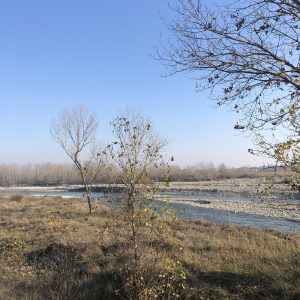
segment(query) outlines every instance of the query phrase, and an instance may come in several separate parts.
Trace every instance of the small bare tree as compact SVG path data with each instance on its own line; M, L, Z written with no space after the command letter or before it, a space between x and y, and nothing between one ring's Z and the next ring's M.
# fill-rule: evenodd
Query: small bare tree
M73 162L83 184L86 194L90 214L92 211L92 192L94 184L98 180L103 164L101 153L101 151L97 151L97 148L95 140L95 134L98 126L95 114L90 114L83 105L69 110L64 110L59 114L58 118L53 120L50 128L50 132L55 141L57 142Z
M128 215L131 226L132 236L134 247L134 259L136 264L139 258L138 247L138 239L136 227L137 221L137 211L150 199L154 196L156 186L151 177L151 171L163 164L161 151L167 142L166 139L160 137L154 130L151 121L146 119L137 111L127 109L125 112L111 122L115 139L107 148L112 160L113 169L118 175L125 187L127 196L121 205L124 210Z
M179 259L169 258L170 254L164 252L162 244L169 242L173 243L174 234L171 227L174 215L165 210L162 204L160 214L155 209L153 200L167 179L162 179L161 172L156 171L164 169L168 172L168 165L163 158L163 148L167 145L167 140L163 138L154 130L151 120L146 118L137 110L127 109L111 122L115 140L109 144L104 152L110 156L111 169L114 173L114 178L118 178L118 182L122 183L125 191L115 198L116 206L124 212L120 215L120 227L126 229L122 236L116 233L115 239L124 239L124 234L130 238L130 244L118 250L134 262L123 263L122 270L124 281L120 294L124 294L127 299L152 299L159 295L165 296L167 292L177 292L174 282L182 280L175 273L184 274L179 263L173 263ZM157 277L164 272L164 277ZM160 263L160 269L156 273L155 268L159 268ZM163 270L162 264L168 271Z

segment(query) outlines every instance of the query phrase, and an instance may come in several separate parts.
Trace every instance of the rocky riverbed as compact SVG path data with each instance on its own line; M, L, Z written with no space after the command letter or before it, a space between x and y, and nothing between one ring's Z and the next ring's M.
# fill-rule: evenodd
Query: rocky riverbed
M265 196L263 191L270 191L272 197L283 196L290 197L294 197L295 195L290 189L288 185L284 184L280 178L275 178L249 178L231 179L207 181L187 182L170 182L169 185L161 184L160 187L163 191L184 192L190 193L191 192L199 192L212 194L235 195L255 197L260 197ZM32 191L50 192L51 191L76 191L80 192L84 191L83 185L60 185L58 186L22 186L0 187L0 191L13 190L21 192ZM94 187L96 192L102 192L111 189L121 190L124 189L124 185L120 184L111 185L105 184L100 184Z
M269 201L258 202L248 201L226 201L210 199L205 201L189 200L181 200L180 198L176 199L168 199L169 202L185 204L196 207L208 208L213 209L226 211L236 213L241 213L257 215L266 216L264 217L280 218L300 222L300 203L290 203L282 202L284 203ZM167 199L162 197L161 199Z
M287 184L284 184L282 178L243 178L241 179L234 179L216 180L210 181L188 182L171 182L168 187L163 187L164 190L171 191L175 191L198 192L210 194L231 195L236 195L254 198L293 198L297 197L297 194L293 192Z

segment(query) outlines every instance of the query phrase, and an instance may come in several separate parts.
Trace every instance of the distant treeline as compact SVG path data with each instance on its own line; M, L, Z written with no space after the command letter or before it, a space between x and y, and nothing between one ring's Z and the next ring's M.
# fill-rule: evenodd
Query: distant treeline
M79 177L74 168L71 164L63 164L44 163L40 164L29 164L25 165L9 164L0 164L0 186L23 185L49 185L72 184L80 184L81 182ZM169 172L169 177L170 181L190 181L213 180L235 178L255 178L263 176L267 177L273 175L273 168L261 168L263 167L253 168L248 167L232 168L228 167L224 164L215 167L212 163L206 164L202 163L197 165L184 167L184 168L177 166L171 166ZM165 170L156 170L156 179L162 178L165 174ZM108 174L104 173L100 183L108 183L110 180ZM284 170L280 170L279 174L283 176Z
M236 178L249 178L270 177L274 175L274 168L270 167L240 167L236 168L228 167L224 164L220 164L219 166L215 166L211 163L205 164L206 163L201 163L193 166L189 166L182 168L177 166L173 166L170 171L170 181L181 181L185 182L192 181L205 181L225 179ZM287 171L281 169L277 171L277 175L284 175Z
M71 164L61 164L44 163L40 164L28 164L24 165L10 164L0 164L0 186L18 185L44 185L71 184L75 184L80 183L79 177Z

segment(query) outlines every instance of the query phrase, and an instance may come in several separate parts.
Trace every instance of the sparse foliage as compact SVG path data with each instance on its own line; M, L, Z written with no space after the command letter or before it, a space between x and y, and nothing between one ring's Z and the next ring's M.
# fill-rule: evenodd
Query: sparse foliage
M196 80L198 89L209 89L217 99L217 105L228 105L234 110L241 115L239 121L233 128L252 132L257 136L258 151L248 150L255 154L263 154L276 160L278 164L290 167L298 174L299 162L299 119L300 73L299 64L300 42L300 2L293 0L272 0L236 1L228 5L211 9L204 6L203 1L197 0L177 0L177 5L172 8L175 13L175 20L168 25L175 38L167 47L158 51L158 57L167 68L169 75L181 72L192 73ZM278 155L283 151L285 155Z
M126 191L114 199L117 205L123 212L119 219L127 230L131 243L120 250L131 257L132 262L122 266L123 282L123 287L118 293L129 299L154 299L159 296L167 296L171 289L175 296L179 294L173 282L178 282L177 271L184 272L179 266L173 268L173 261L162 249L161 244L172 240L173 235L171 225L175 216L173 212L165 211L165 219L155 210L154 199L161 185L153 176L154 170L168 166L163 159L162 151L167 142L165 138L161 138L154 129L151 121L143 117L139 111L127 109L111 122L115 140L109 144L103 154L110 155L112 170L117 173ZM164 270L163 277L158 277L158 264ZM168 262L168 266L160 265Z
M122 182L126 188L126 197L120 199L122 209L127 213L131 227L134 246L134 258L136 265L139 259L137 235L137 212L141 211L144 206L149 200L153 200L156 186L150 176L151 170L163 164L161 151L166 144L166 140L161 138L154 130L151 121L146 119L138 112L128 110L113 120L111 124L113 128L113 133L116 140L107 146L107 151L111 158L114 172L117 172Z

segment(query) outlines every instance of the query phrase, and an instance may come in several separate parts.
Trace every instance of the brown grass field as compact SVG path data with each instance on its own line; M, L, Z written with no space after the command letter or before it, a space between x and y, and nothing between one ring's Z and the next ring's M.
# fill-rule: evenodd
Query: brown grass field
M120 213L102 205L89 217L86 203L79 199L52 197L3 196L0 200L0 299L117 299L122 297L115 292L121 288L124 275L119 267L131 261L120 249L130 249L130 241L124 227L119 225ZM165 244L161 251L169 252L180 261L186 273L185 292L180 294L181 299L300 299L300 233L283 233L273 230L260 230L247 227L241 228L231 225L219 225L205 221L178 221L173 224L177 238L183 246L180 253L172 244ZM111 227L120 238L104 233Z

